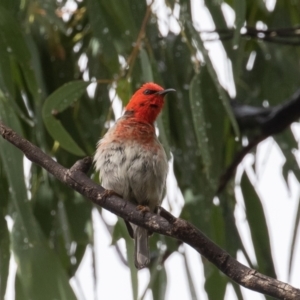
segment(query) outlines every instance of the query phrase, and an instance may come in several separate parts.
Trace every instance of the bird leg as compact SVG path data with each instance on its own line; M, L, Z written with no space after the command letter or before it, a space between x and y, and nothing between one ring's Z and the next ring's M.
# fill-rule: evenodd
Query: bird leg
M101 198L104 199L105 199L112 196L116 196L122 198L122 196L117 193L116 192L112 190L107 189L101 194Z
M150 210L148 206L139 205L135 208L138 210L141 212L142 212L143 216L148 212L150 212ZM148 236L152 236L153 234L153 232L149 231L148 232Z

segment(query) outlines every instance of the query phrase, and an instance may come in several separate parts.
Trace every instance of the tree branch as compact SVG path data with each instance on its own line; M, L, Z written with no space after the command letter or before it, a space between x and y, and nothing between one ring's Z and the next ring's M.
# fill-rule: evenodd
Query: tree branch
M279 44L295 46L300 46L300 26L284 28L263 29L259 29L247 26L242 28L240 35L243 37L248 37L253 38L267 42L275 43ZM207 35L214 34L218 34L218 37L209 38L205 38L203 42L208 42L212 41L221 40L223 41L232 39L234 36L234 29L228 28L221 29L209 30L197 31L201 34L205 34Z
M235 116L239 127L243 130L253 130L255 129L259 131L258 135L250 140L249 144L240 150L237 154L235 158L220 178L219 184L216 194L220 193L225 187L234 174L237 167L246 155L262 141L268 137L279 133L286 129L289 126L300 118L300 89L298 89L287 101L274 107L267 108L250 106L248 105L242 105L234 101L231 104Z
M28 159L44 168L62 182L71 188L77 191L94 203L131 222L157 233L172 237L188 244L216 266L220 270L230 278L239 284L252 290L280 299L300 299L300 290L295 288L290 285L264 275L243 265L236 260L206 237L203 233L188 222L180 218L176 218L164 210L161 211L161 215L154 214L149 212L145 214L136 209L135 205L105 191L106 190L87 177L85 173L91 164L91 158L86 158L77 162L68 170L53 160L37 147L18 135L18 134L6 126L0 121L0 135L22 151Z

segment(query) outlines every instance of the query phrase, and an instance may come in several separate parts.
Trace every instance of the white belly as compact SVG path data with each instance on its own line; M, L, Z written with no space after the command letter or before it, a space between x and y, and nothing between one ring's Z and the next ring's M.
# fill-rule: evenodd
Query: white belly
M105 140L100 141L94 160L96 164L96 169L100 171L100 179L104 188L112 190L119 194L125 199L134 203L148 206L153 211L156 206L160 205L163 197L165 184L168 168L167 158L164 149L156 138L152 148L147 147L143 148L135 141L130 142L126 141L119 143L115 142L106 144Z

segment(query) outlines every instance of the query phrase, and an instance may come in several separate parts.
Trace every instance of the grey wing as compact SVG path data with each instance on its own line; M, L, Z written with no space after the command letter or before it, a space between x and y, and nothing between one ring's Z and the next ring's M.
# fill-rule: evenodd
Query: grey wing
M153 154L153 151L140 151L140 148L136 149L127 155L128 160L129 164L128 169L128 174L129 184L131 189L132 195L137 203L143 205L149 206L150 210L153 211L158 204L159 206L162 200L164 191L166 178L168 170L168 165L166 156L164 150L160 144L160 148L157 153Z

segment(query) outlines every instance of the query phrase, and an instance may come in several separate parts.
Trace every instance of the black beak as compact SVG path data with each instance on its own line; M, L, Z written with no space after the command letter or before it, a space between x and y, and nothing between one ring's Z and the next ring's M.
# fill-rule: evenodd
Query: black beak
M166 89L158 92L155 94L161 95L165 95L170 92L176 92L176 90L171 88L170 89Z

